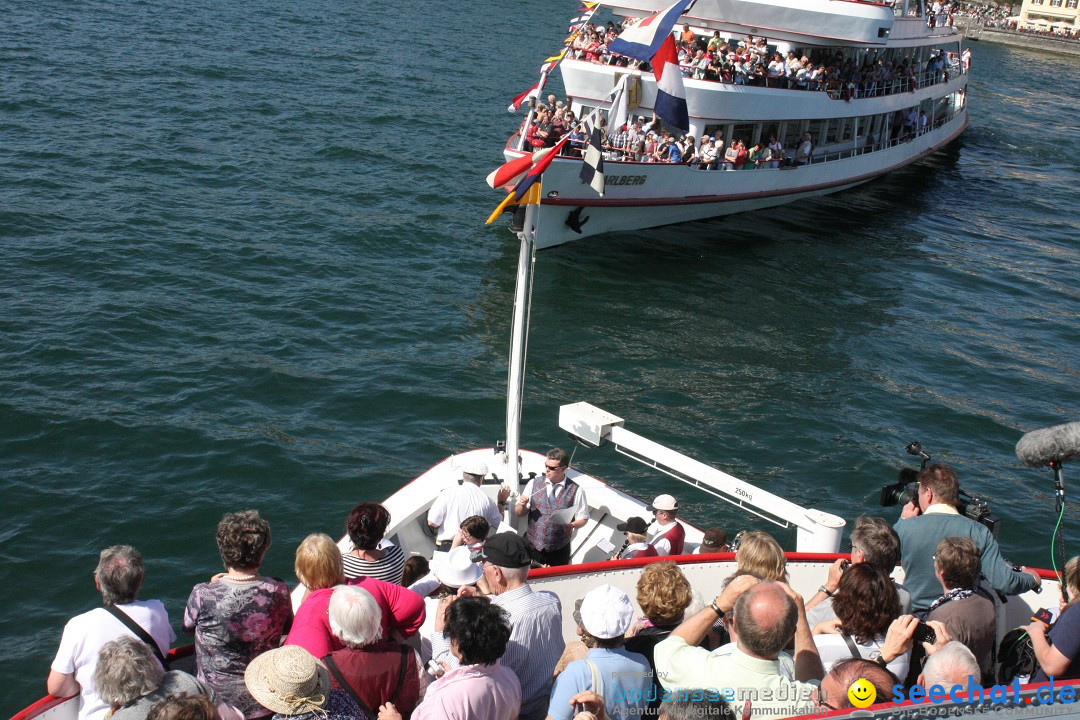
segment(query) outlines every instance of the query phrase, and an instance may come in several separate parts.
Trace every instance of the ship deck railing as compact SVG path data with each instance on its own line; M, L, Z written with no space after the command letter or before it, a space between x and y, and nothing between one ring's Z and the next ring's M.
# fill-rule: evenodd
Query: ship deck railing
M901 130L897 137L872 143L842 148L837 150L815 151L804 165L817 165L822 163L851 158L878 151L890 149L911 141L922 135L941 127L955 118L956 113L939 118L932 122L928 122L925 128L912 131ZM616 163L622 165L643 165L666 164L643 161L622 159L614 152L604 152L605 163ZM792 165L783 163L778 167L756 167L748 161L743 165L743 170L780 170L791 169ZM722 167L726 162L721 158L717 160L718 167L714 169L702 169L695 163L688 164L691 170L702 172L729 172ZM785 149L785 157L789 160L797 154L797 148Z
M713 82L729 85L742 85L748 87L761 87L778 90L807 91L813 92L824 91L833 99L844 100L873 98L914 91L946 82L951 78L964 72L961 66L958 62L949 64L945 68L925 71L912 76L902 76L879 80L860 80L852 90L848 87L853 81L833 78L812 83L808 81L802 86L793 84L794 80L787 77L771 77L755 78L751 81L743 82L689 77L706 82Z

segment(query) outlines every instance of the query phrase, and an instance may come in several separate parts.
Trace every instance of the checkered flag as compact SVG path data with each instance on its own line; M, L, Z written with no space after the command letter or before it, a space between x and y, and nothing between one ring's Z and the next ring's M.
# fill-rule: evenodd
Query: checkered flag
M602 136L600 129L590 123L585 127L590 139L583 155L583 163L579 175L583 184L589 184L602 198L605 189L603 165Z

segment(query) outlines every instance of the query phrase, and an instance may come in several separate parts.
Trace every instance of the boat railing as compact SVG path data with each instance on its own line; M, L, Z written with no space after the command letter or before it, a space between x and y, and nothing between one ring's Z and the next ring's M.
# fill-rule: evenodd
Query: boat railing
M954 118L955 113L927 124L926 128L915 131L902 132L896 137L860 146L832 152L814 153L811 157L809 163L814 165L827 162L855 157L872 152L889 149L913 141L918 137L943 126Z
M890 139L829 151L815 151L807 164L817 165L826 162L851 158L878 151L889 149L911 141L926 133L939 128L954 119L956 112L927 123L925 128L915 131L901 131L899 135ZM621 158L621 153L605 152L604 157L605 162L633 165L656 165L652 162ZM724 158L718 158L715 169L700 168L696 163L688 163L689 168L696 172L722 172L726 170ZM791 169L791 164L774 167L764 167L756 168L748 161L742 170L784 170ZM794 158L798 148L789 148L784 150L786 159Z
M860 83L845 83L841 81L831 82L827 85L826 92L833 100L847 100L880 97L907 92L912 92L948 81L959 74L963 74L963 70L958 63L939 69L925 71L912 76L893 77L885 80L871 81L864 80Z
M963 71L958 63L951 63L944 68L924 71L911 76L899 76L881 80L863 80L857 83L837 77L829 78L823 81L799 81L785 76L754 78L743 82L702 78L687 78L707 82L782 90L818 92L823 91L831 98L847 100L880 97L906 92L911 92L945 82Z

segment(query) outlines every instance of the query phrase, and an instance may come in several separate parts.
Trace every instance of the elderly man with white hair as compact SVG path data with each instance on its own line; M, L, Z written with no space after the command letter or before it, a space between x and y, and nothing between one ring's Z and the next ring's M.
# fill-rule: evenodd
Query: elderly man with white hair
M917 682L926 689L939 684L946 690L955 685L961 685L965 687L969 685L980 685L980 667L979 663L969 648L959 641L952 640L928 656Z
M406 717L416 707L421 694L421 666L417 654L406 645L382 638L382 614L377 602L367 590L354 586L340 585L334 589L328 606L329 620L332 634L344 644L346 648L329 653L323 659L330 672L332 687L348 692L369 717L375 717L381 704L392 702Z

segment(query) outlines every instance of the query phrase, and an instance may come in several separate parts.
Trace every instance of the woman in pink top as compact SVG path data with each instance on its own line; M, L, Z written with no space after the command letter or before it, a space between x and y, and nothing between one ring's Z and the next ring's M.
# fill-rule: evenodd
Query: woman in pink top
M505 610L491 603L486 597L464 596L444 600L439 613L446 612L443 632L451 644L451 651L462 665L448 672L429 686L424 699L414 710L411 720L517 720L520 710L521 695L520 684L515 673L497 662L505 651L510 635L509 617ZM380 706L379 720L402 720L402 716L391 702Z
M328 609L334 586L346 583L340 551L332 539L326 534L312 534L305 538L297 549L294 569L300 582L308 588L307 594L297 611L285 644L302 646L317 658L345 647L331 632L328 617ZM369 592L382 610L382 637L389 640L391 631L404 638L414 635L425 619L425 608L423 600L418 594L400 586L371 578L360 578L347 582Z

